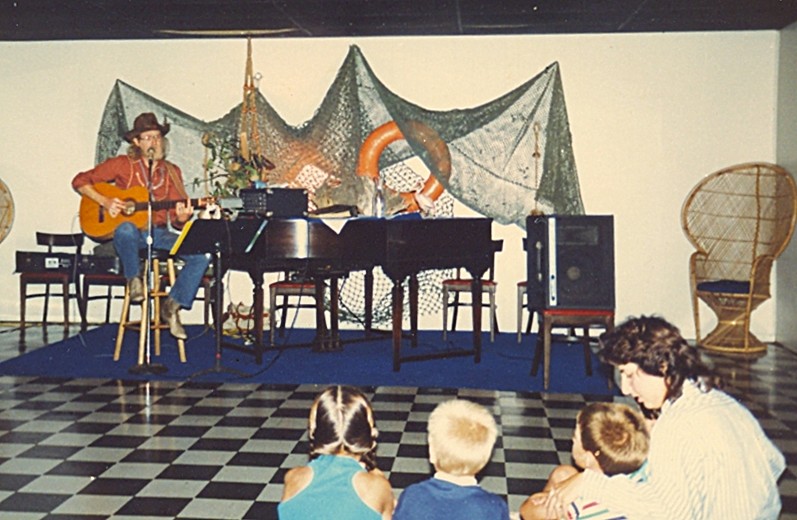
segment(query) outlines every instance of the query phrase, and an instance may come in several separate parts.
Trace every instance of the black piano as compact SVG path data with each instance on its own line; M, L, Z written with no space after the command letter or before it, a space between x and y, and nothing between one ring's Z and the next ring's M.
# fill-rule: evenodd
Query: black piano
M492 263L497 246L491 237L492 218L457 218L423 219L417 213L384 219L360 217L347 220L338 234L321 219L269 219L249 253L224 256L224 268L247 272L254 285L255 342L253 352L258 363L262 362L263 342L263 273L288 270L299 271L316 281L317 290L322 290L326 280L330 280L332 309L331 330L324 330L322 308L317 315L317 340L326 345L337 343L337 278L353 271L364 270L368 272L379 265L393 283L392 310L393 368L399 371L401 362L457 355L473 355L475 363L480 361L481 347L481 306L473 305L473 349L435 354L401 356L404 280L409 278L412 346L417 345L417 329L418 273L427 269L466 268L475 281L473 287L475 302L481 295L480 279ZM370 328L371 322L369 297L371 293L366 276L366 329Z

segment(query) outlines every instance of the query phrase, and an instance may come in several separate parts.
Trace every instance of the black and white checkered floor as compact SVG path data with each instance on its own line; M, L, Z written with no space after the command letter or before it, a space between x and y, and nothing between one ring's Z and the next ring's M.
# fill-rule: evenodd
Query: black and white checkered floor
M284 471L307 461L306 415L318 387L178 382L135 383L106 380L0 377L0 518L29 519L150 518L275 519ZM380 432L379 463L398 493L409 484L428 477L431 471L427 459L425 431L427 416L437 402L456 396L478 401L491 409L500 424L500 436L491 464L481 473L482 486L505 497L514 512L529 493L540 489L553 465L568 461L575 415L586 401L610 398L585 395L381 387L365 389L372 399ZM785 519L797 519L797 384L792 376L797 370L797 354L773 345L765 357L753 362L722 358L715 360L731 391L749 407L787 457L790 465L781 482ZM10 356L13 333L0 333L0 360Z

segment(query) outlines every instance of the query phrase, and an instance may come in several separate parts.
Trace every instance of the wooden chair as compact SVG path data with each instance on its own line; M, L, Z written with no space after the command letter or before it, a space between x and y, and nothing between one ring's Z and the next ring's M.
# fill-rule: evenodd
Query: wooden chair
M317 309L316 294L316 286L314 281L295 277L291 273L285 272L285 279L274 282L269 285L269 296L270 300L269 309L270 344L275 345L275 332L277 332L276 319L276 314L279 309L281 314L280 318L279 333L281 338L284 333L289 309ZM282 304L277 306L277 298L282 297ZM292 297L297 299L294 303L289 302Z
M96 273L84 274L82 277L82 297L81 330L85 331L88 326L88 306L89 302L99 300L105 301L105 314L104 323L108 324L110 320L112 302L116 299L124 300L124 293L126 286L126 280L123 275L109 272L107 273ZM103 288L106 292L99 294L92 294L92 288L96 287ZM121 289L122 295L115 294L115 289Z
M793 177L781 167L766 163L747 163L719 170L702 179L690 192L683 205L681 219L684 232L696 250L690 257L689 271L696 343L707 350L736 354L762 354L767 346L750 332L751 313L763 302L770 298L770 274L774 261L786 247L793 233L797 216L797 190ZM704 301L716 315L717 325L705 338L701 336L699 300Z
M20 326L24 331L26 324L26 303L28 299L44 298L42 323L45 327L48 323L49 302L51 297L62 298L64 330L69 328L69 302L72 297L78 302L78 308L82 311L78 266L84 240L83 233L69 234L56 234L40 232L36 232L36 241L38 246L46 246L46 254L68 253L69 261L62 264L58 258L53 257L54 266L45 266L44 270L19 271L20 277L19 293L20 297ZM44 285L43 292L28 293L30 285ZM60 292L51 292L52 285L60 286ZM69 289L73 284L74 290Z
M517 283L517 342L522 343L522 332L523 316L528 307L526 299L527 295L527 281L524 280ZM529 309L529 315L525 331L526 336L531 333L532 325L535 312Z
M482 294L488 295L488 302L481 301L477 303L459 298L463 294L471 295L472 279L461 277L461 269L457 268L455 277L443 280L442 285L443 317L443 339L447 340L448 322L448 313L449 307L453 307L451 326L452 333L456 328L459 307L467 307L477 304L489 309L490 329L490 340L494 343L495 335L499 330L497 319L497 309L496 298L497 284L494 280L494 264L489 267L487 279L481 280ZM502 251L503 240L497 240L493 242L495 252ZM453 293L453 301L448 297Z
M123 301L126 285L126 280L123 275L119 273L120 267L112 242L106 242L95 247L92 255L87 255L83 257L82 265L104 263L112 258L116 264L115 269L90 269L86 272L82 272L81 278L82 292L81 330L86 331L88 324L88 304L92 301L105 301L105 313L104 324L110 323L112 301L117 300ZM92 294L92 289L96 287L105 290L98 294ZM115 291L120 290L120 294Z

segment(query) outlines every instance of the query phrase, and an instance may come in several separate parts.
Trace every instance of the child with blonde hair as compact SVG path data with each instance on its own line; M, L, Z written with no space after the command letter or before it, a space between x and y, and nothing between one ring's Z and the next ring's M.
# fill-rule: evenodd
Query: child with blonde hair
M477 483L476 474L483 469L490 460L497 435L496 421L486 408L471 401L457 399L441 403L433 410L428 423L429 458L436 471L433 477L409 486L401 493L394 515L394 520L407 520L453 518L486 520L490 519L509 520L508 505L502 498L481 488Z
M291 469L286 474L283 494L278 509L278 515L281 520L390 520L395 501L390 483L376 466L376 439L378 435L370 402L360 390L349 386L330 386L317 396L310 409L308 434L311 446L310 461L308 465Z

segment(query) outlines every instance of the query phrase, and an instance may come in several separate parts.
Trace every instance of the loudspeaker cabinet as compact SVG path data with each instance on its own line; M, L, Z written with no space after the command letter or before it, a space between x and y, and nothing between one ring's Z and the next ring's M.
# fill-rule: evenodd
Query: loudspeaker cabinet
M615 306L613 215L557 215L551 216L527 216L527 236L526 243L528 270L527 285L529 309L535 310L555 308L570 309L600 309L613 310Z

